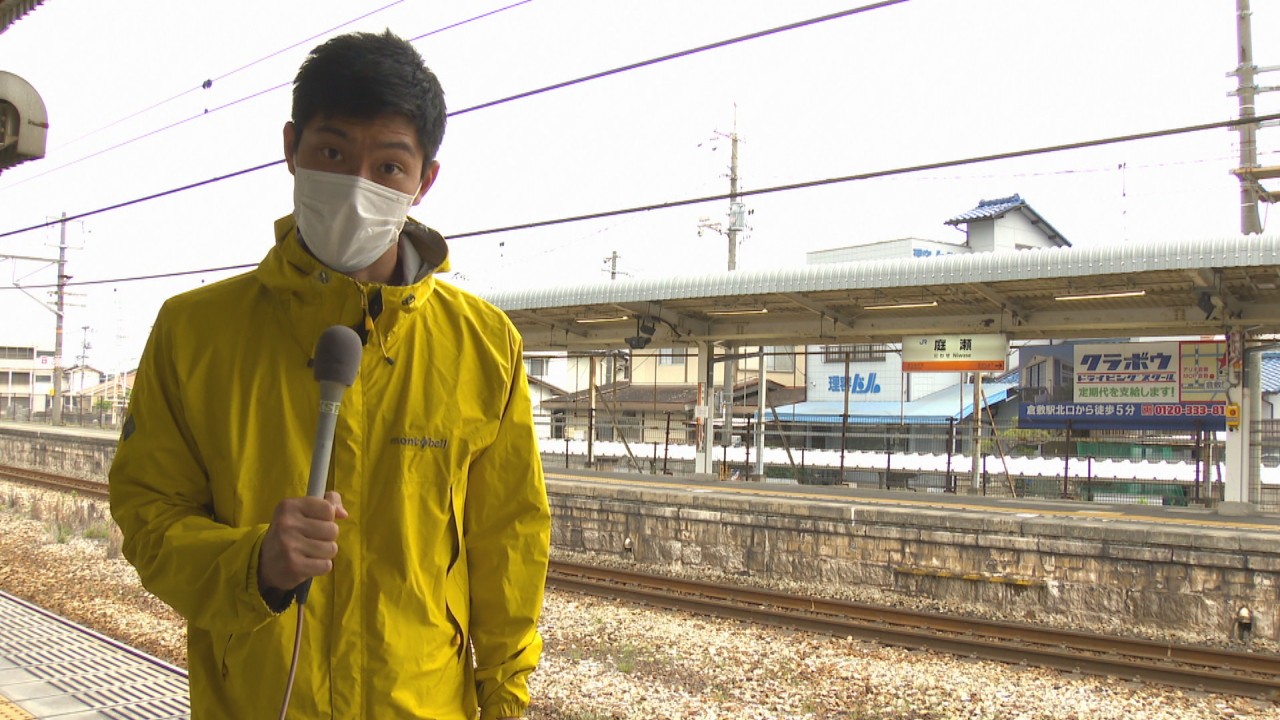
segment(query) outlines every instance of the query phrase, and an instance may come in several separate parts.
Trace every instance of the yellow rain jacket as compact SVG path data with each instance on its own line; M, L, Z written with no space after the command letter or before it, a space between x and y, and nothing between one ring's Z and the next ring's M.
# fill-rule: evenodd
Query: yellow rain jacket
M259 549L278 501L305 494L319 406L319 388L308 365L317 338L330 325L360 326L369 332L357 379L343 397L334 444L330 488L340 492L350 517L340 522L339 552L332 573L316 578L310 593L289 717L354 719L458 718L522 716L528 704L526 680L540 658L542 642L537 629L548 559L550 520L522 358L522 341L503 312L428 274L409 286L362 284L322 266L298 242L292 215L276 222L276 245L255 271L169 299L159 313L142 359L125 429L110 474L112 512L124 534L124 552L148 589L187 618L192 709L195 720L275 718L285 689L298 605L277 613L264 602L257 585ZM401 239L413 242L427 269L448 265L441 235L410 220Z

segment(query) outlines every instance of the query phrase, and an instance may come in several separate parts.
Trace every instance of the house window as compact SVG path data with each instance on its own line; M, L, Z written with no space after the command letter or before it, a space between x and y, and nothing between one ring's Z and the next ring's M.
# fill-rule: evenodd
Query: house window
M543 357L529 357L524 360L527 375L540 377L547 375L549 368L549 358Z
M774 372L794 372L796 367L794 349L795 348L783 346L773 346L765 348L766 358L765 366L767 371Z
M888 344L880 343L873 344L853 344L824 346L824 361L828 363L844 362L846 355L851 362L870 361L883 361L892 350Z
M686 365L686 354L683 348L663 348L659 350L658 361L658 365Z
M25 360L29 360L34 359L34 348L26 347L7 347L0 347L0 359Z

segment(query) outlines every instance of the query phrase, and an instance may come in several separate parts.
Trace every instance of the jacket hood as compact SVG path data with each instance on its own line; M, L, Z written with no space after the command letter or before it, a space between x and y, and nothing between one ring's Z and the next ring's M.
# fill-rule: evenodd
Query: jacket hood
M447 243L440 233L410 218L401 233L401 241L410 243L422 262L415 281L407 285L393 285L358 281L326 266L309 253L300 241L294 216L290 214L275 221L275 245L253 273L278 302L277 306L290 320L287 326L293 328L300 343L309 350L316 337L328 326L338 324L356 328L367 339L372 332L383 354L387 356L403 318L418 311L436 291L436 272L449 270Z

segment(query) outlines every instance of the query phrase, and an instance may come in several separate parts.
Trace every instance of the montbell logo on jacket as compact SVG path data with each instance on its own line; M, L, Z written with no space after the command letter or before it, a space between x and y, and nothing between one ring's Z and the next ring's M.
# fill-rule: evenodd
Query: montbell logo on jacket
M426 436L416 437L410 437L399 436L391 438L390 443L394 446L409 447L423 449L446 449L448 444L448 438L431 438Z
M259 549L277 502L305 495L319 392L307 364L316 339L331 324L368 327L357 382L342 396L329 481L347 509L332 572L316 578L310 592L289 716L297 718L462 718L522 716L528 704L526 678L538 662L543 643L536 629L547 560L550 520L518 335L502 311L428 273L408 286L362 284L324 267L299 244L291 215L277 222L277 243L255 271L171 298L160 311L139 368L130 410L130 435L120 446L110 473L113 512L124 533L124 551L148 589L187 618L192 717L196 720L267 717L286 685L298 605L277 614L264 603L255 582ZM446 251L440 235L414 223L405 233L430 269L443 266ZM382 309L366 321L369 306Z

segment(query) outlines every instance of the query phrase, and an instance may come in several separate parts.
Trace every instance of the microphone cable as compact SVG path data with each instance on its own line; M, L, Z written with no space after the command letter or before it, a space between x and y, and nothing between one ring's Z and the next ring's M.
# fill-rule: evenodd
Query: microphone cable
M279 720L285 720L296 675L297 666L300 655L301 640L305 614L305 601L298 601L297 606L297 619L291 660L280 711L278 716Z
M332 467L332 448L341 401L345 389L353 385L358 374L364 345L354 330L343 325L334 325L325 330L317 341L311 360L312 373L319 386L319 413L307 484L307 498L324 498L328 475ZM315 576L308 576L292 590L297 609L297 620L293 650L279 717L284 720L290 700L299 659L306 602Z

